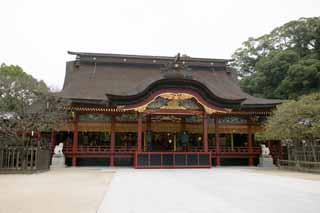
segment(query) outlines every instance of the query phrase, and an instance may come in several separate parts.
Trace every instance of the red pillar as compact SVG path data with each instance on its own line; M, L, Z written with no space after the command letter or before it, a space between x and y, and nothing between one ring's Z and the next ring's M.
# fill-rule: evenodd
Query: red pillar
M151 131L151 115L149 115L151 114L147 115L146 120L146 127L145 134L144 138L145 138L144 142L144 146L143 151L151 151L149 150L148 150L150 146L149 145L147 142L147 138L145 137L147 137L147 133Z
M251 120L249 116L248 121L248 146L249 162L249 166L253 166L254 165L253 156L252 158L253 150L253 142L252 127Z
M207 114L208 113L204 112L203 119L203 148L204 152L208 152L208 119Z
M215 130L215 136L216 152L216 165L217 167L220 166L220 141L219 126L218 117L216 114L214 118Z
M77 157L78 141L78 115L76 112L73 124L74 129L73 130L73 138L72 155L72 166L75 167L76 165Z
M140 113L138 113L138 121L137 136L137 151L140 152L142 151L142 114Z
M109 155L110 157L110 166L114 166L115 148L115 117L116 116L112 115L111 122L111 134L110 149L110 153L109 151L110 155Z

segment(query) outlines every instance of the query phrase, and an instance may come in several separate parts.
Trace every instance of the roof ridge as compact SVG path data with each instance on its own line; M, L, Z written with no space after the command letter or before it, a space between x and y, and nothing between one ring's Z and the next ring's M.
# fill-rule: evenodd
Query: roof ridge
M165 60L171 60L175 59L175 56L160 56L148 55L128 54L122 54L106 53L102 53L84 52L68 51L68 54L72 55L83 56L102 57L121 58L143 59L147 59L154 60L152 59ZM225 62L223 63L229 62L234 60L232 59L222 59L212 58L192 57L188 56L184 54L182 56L184 60L189 61L196 61L215 62Z

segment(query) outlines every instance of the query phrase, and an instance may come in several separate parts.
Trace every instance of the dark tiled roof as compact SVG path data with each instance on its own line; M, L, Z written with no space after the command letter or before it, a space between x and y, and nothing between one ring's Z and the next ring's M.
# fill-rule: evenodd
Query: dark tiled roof
M175 57L143 56L106 54L88 53L71 53L77 55L77 59L74 61L67 62L67 66L65 80L63 89L60 94L61 98L98 101L103 101L108 102L107 94L119 96L129 96L136 95L144 91L150 84L166 78L162 70L165 64L173 60ZM268 106L280 103L280 100L273 100L257 98L247 94L240 89L235 72L226 65L229 60L219 59L208 59L185 57L184 60L192 67L191 76L192 80L200 83L207 87L214 95L222 99L229 100L241 100L243 106Z

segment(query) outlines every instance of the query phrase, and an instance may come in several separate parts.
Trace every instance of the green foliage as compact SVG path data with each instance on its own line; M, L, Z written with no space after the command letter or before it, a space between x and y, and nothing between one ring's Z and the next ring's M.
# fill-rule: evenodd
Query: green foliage
M38 81L31 76L24 72L21 67L15 65L11 65L1 64L0 69L0 111L4 112L8 112L20 110L23 105L28 102L27 97L32 96L32 93L48 93L49 89L43 81Z
M290 141L297 142L304 140L308 143L312 143L316 138L320 138L320 93L314 93L306 96L302 96L298 101L291 100L282 104L278 106L273 115L269 117L266 123L265 127L265 131L262 135L267 139L282 140L286 140Z
M15 143L25 144L25 133L33 131L43 131L48 130L63 122L67 117L67 113L63 110L61 102L51 93L46 85L43 81L38 81L31 76L27 74L18 66L2 64L0 68L0 136L3 136L5 142L12 141Z
M297 98L298 96L312 92L319 91L320 87L320 17L302 18L298 20L287 23L282 26L275 29L270 33L257 38L250 38L242 44L244 45L236 51L233 56L234 60L233 66L238 70L241 77L241 85L244 90L249 93L260 97L285 99L290 98Z

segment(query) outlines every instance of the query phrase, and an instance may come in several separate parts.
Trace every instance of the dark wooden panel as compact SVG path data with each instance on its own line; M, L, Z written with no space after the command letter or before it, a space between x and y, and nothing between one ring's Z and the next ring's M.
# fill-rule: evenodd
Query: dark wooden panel
M211 168L211 152L139 152L141 153L136 153L135 158L135 168Z

